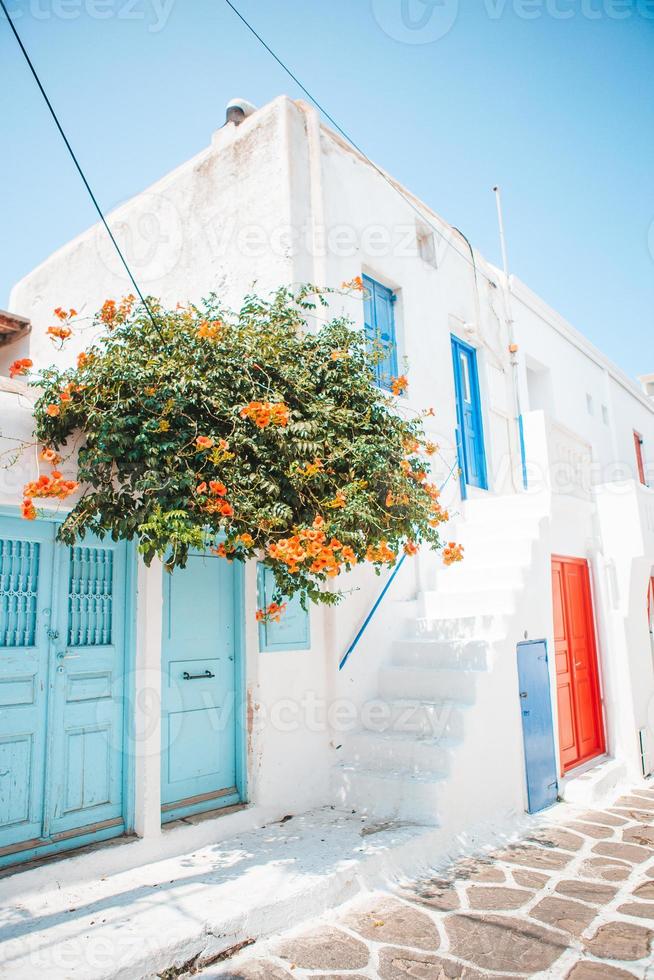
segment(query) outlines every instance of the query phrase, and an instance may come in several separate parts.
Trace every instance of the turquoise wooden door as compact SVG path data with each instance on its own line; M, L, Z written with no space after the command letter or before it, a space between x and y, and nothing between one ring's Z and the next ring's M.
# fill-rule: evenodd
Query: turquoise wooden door
M466 484L484 489L488 488L477 361L476 350L452 335L451 340L454 372L458 434L457 441L463 479Z
M44 792L43 774L45 765L48 658L52 599L52 568L54 549L54 527L50 523L30 524L21 519L0 518L0 853L9 853L29 841L38 843L42 832Z
M237 787L237 723L240 709L237 688L235 621L235 567L217 556L195 554L190 556L187 567L166 575L164 581L162 664L162 819L166 820L236 802L240 799Z
M125 584L126 543L94 539L88 534L77 547L57 549L55 572L59 585L53 657L50 672L51 684L49 756L47 770L45 833L56 834L91 825L122 822L123 793Z
M50 522L28 522L14 518L0 518L0 865L122 833L124 829L123 808L124 756L124 706L126 545L87 537L78 547L69 548L55 543L56 526Z

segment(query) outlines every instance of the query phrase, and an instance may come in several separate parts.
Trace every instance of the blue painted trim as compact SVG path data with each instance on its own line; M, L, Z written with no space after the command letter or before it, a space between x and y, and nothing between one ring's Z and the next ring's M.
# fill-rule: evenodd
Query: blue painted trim
M351 654L354 650L389 588L404 562L407 554L403 554L395 566L385 585L367 616L358 632L340 662L338 669L342 670Z
M247 714L246 657L245 604L245 566L241 562L235 570L234 599L235 652L236 660L235 678L238 688L235 699L235 709L238 713L235 726L235 736L238 740L236 747L236 785L239 790L239 802L248 802Z
M459 472L459 481L460 495L463 502L467 499L467 487L465 479L465 463L463 457L463 452L461 438L461 433L458 424L455 430L457 461Z
M524 436L523 417L521 413L518 417L519 436L521 457L522 473L523 487L526 491L528 488L528 480L526 454Z
M127 541L126 547L125 567L126 571L125 582L126 597L124 623L124 675L129 681L129 690L126 684L124 692L125 706L123 721L123 817L127 832L133 831L135 821L135 759L134 726L136 695L136 673L137 593L138 555L135 541Z

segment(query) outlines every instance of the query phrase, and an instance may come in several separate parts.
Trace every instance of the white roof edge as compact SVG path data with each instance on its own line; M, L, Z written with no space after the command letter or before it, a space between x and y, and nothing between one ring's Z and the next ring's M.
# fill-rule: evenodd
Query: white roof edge
M635 396L640 403L654 414L654 403L625 372L612 361L582 333L571 324L559 313L547 304L548 303L515 275L511 273L510 278L512 294L555 329L565 338L585 354L631 394ZM497 275L503 276L498 268Z

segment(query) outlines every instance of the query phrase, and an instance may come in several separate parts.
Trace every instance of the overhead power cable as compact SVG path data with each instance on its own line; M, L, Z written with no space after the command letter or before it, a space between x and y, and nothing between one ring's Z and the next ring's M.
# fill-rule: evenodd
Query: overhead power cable
M442 240L468 264L474 269L476 276L478 272L493 285L497 284L478 267L473 254L472 261L447 238L440 229L430 221L428 217L377 164L375 164L360 146L341 126L336 120L312 94L283 60L268 44L264 39L230 0L224 1L249 31L314 105L343 137L412 209Z
M149 316L151 321L161 340L164 339L160 328L134 277L126 260L108 224L90 185L66 135L55 111L20 36L8 11L4 0L0 0L0 5L23 55L70 155L97 212L138 296Z

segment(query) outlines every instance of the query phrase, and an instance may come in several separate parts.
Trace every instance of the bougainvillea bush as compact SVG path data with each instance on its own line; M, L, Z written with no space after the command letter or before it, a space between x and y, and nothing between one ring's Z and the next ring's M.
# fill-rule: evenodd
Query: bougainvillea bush
M295 291L280 289L269 300L249 295L238 312L229 311L212 295L200 304L170 310L149 299L149 310L129 296L119 303L108 301L94 319L102 334L70 370L45 369L33 382L42 389L36 408L36 436L43 445L41 457L55 468L25 489L24 516L35 517L34 498L67 496L81 485L82 494L60 527L60 539L71 544L88 530L117 539L137 539L146 564L158 555L169 569L185 565L190 551L211 548L229 561L257 556L272 568L281 594L332 604L340 593L324 584L358 564L393 565L402 550L412 554L422 542L439 549L438 524L447 519L429 476L429 455L438 449L425 441L421 418L402 418L391 397L375 386L371 353L362 335L346 318L322 316L318 330L307 329L306 319L316 307L327 310L326 292L305 287ZM58 311L53 343L64 344L76 329L75 311ZM57 466L77 451L77 481L65 481ZM394 379L394 392L401 392L406 379ZM345 288L361 289L360 279Z

